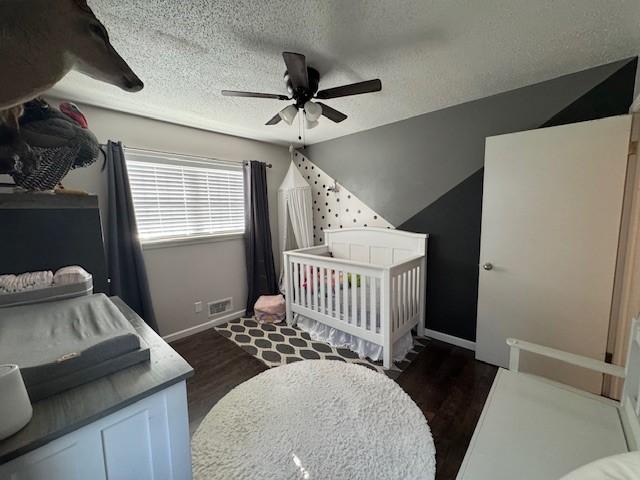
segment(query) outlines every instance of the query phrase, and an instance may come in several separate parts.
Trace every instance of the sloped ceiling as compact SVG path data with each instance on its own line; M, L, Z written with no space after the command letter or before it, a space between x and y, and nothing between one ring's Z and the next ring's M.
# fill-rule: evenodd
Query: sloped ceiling
M144 91L132 95L72 72L52 90L54 95L195 127L285 144L298 142L298 127L284 124L268 127L263 123L287 104L282 101L221 97L220 89L232 89L284 93L282 51L289 50L306 54L309 64L321 71L321 89L373 78L382 79L383 92L327 101L330 105L350 115L341 125L323 119L318 127L304 134L307 145L367 129L638 54L640 49L640 3L636 0L464 0L315 0L187 0L88 0L91 7L107 27L113 44L146 84Z

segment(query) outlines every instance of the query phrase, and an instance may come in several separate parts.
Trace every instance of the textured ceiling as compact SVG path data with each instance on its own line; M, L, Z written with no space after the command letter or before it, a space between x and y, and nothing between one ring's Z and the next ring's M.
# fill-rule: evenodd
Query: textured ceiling
M344 123L335 124L323 118L318 127L305 133L307 145L555 77L640 53L640 1L636 0L365 0L284 1L278 0L128 0L88 0L98 17L107 27L114 45L145 83L145 89L137 94L126 93L73 72L54 88L55 95L200 128L281 143L297 142L298 128L283 123L269 127L262 125L287 103L275 100L221 97L221 88L284 94L282 50L305 53L309 64L321 72L320 89L378 77L383 81L383 92L325 101L350 116Z

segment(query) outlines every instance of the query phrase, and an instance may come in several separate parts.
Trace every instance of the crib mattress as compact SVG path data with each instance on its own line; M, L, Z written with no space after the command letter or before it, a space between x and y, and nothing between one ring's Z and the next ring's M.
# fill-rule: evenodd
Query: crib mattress
M135 332L132 326L116 306L103 293L89 296L38 304L4 308L0 312L0 364L18 364L32 402L149 359L149 349Z

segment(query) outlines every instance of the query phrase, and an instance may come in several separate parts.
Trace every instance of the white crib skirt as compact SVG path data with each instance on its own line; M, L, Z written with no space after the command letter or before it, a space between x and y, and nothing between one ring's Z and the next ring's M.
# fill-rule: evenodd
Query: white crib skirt
M314 341L320 341L338 348L346 348L358 354L361 359L367 357L373 361L383 360L383 347L371 342L326 325L304 316L296 314L298 327L307 332ZM410 330L395 342L393 349L393 361L401 361L413 347L413 340Z

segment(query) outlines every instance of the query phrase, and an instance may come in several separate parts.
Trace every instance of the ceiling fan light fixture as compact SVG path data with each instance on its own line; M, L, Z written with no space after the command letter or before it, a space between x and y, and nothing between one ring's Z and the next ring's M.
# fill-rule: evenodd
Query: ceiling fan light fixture
M306 119L312 122L317 122L322 114L322 107L318 104L311 101L307 101L304 106L305 113Z
M305 114L305 128L308 130L312 129L319 125L319 123L316 119L316 121L311 121Z
M295 118L298 112L298 109L293 105L289 105L283 109L279 112L279 115L282 119L284 121L289 125L292 125Z

